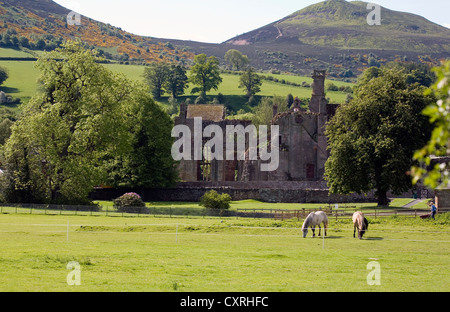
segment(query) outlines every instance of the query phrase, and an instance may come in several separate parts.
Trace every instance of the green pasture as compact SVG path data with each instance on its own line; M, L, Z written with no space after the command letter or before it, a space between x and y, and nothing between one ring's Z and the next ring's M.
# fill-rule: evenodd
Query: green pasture
M450 265L449 248L450 239L448 215L439 216L436 221L395 217L371 220L369 231L363 240L353 239L351 220L331 221L327 238L311 238L311 230L305 239L300 235L301 220L280 221L260 219L182 218L138 218L9 214L0 214L0 291L43 292L131 291L232 292L260 291L287 292L337 292L357 291L370 292L403 291L420 292L424 291L449 292ZM368 286L367 277L370 272L366 267L371 260L380 263L381 285ZM66 266L73 260L80 264L80 286L69 286L66 280L71 269Z
M14 49L0 48L0 58L12 57L15 58L31 58L35 57L34 55L26 51L18 50Z
M262 202L257 200L249 199L248 200L232 201L230 205L230 210L247 209L271 209L294 210L309 209L330 208L335 209L335 203L276 203ZM391 210L399 209L413 201L413 199L405 198L394 198L388 207L377 207L377 203L338 203L338 209L344 209L353 211L356 209L364 211L372 211L376 209L387 210L393 211ZM196 202L147 202L146 207L166 208L170 207L179 208L203 208ZM429 210L427 204L428 200L424 200L410 208L420 210L422 209ZM97 201L95 202L105 209L106 207L113 208L113 204L112 201Z
M9 79L4 82L0 89L6 93L18 98L22 98L22 103L26 103L36 92L38 87L37 80L40 72L35 68L35 62L29 61L5 61L0 60L0 66L7 68L9 72ZM233 107L245 104L246 100L244 97L245 93L242 89L238 88L239 84L239 75L225 74L221 74L223 81L219 88L208 93L208 97L214 97L221 93L227 97L230 104ZM313 90L310 88L297 87L265 80L257 96L267 97L280 96L285 97L289 94L303 98L310 98ZM114 72L122 73L129 78L134 80L143 81L144 66L132 65L110 64L103 65ZM266 74L266 76L271 76L280 80L284 80L299 83L304 81L311 83L313 78L284 74ZM0 48L0 57L34 57L29 53L24 51ZM331 103L342 103L345 101L347 94L343 92L333 92L329 91L326 96L330 98ZM338 86L352 84L338 81L326 81L332 82ZM190 97L191 86L186 91L185 97ZM167 104L167 95L161 102ZM195 94L191 97L195 99Z
M310 98L312 93L312 89L287 85L270 81L264 80L259 95L265 97L281 96L285 97L289 94L291 94L295 97L304 98ZM207 94L210 96L216 96L220 93L226 96L241 96L245 95L244 90L239 88L239 80L240 76L236 75L223 73L221 76L223 81L219 86L218 90L212 90ZM132 65L106 64L106 67L113 71L125 74L126 76L136 80L143 80L144 68L143 66ZM271 76L281 81L283 79L292 82L300 84L304 81L310 84L313 81L311 77L298 76L285 74L264 74L267 76ZM328 91L326 96L330 98L332 103L344 103L346 98L347 94L343 92ZM338 86L351 86L354 84L338 81L330 81L332 80L326 82L331 82ZM186 96L189 95L189 88L186 92Z
M9 78L0 86L0 90L16 98L20 98L23 104L24 103L28 102L35 93L36 93L38 86L37 80L39 76L39 71L35 67L35 62L29 61L0 61L0 67L5 67L8 71Z

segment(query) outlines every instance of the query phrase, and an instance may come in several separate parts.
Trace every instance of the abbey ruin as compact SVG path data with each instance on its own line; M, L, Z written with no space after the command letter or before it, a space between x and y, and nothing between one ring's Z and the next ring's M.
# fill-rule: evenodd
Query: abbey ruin
M273 116L272 125L279 126L279 165L275 171L264 171L260 170L262 160L251 160L248 156L243 160L238 160L238 156L231 160L209 160L204 157L200 160L193 160L194 156L188 160L181 160L179 165L180 179L184 182L216 182L297 181L323 181L325 163L328 157L327 144L327 139L324 133L327 121L334 115L337 105L329 104L325 96L325 85L326 71L315 70L313 74L312 95L308 109L300 107L298 98L296 98L292 107L286 112L279 113L277 107L273 106ZM194 118L202 118L202 130L212 124L217 125L224 129L228 126L242 125L244 127L251 125L251 121L243 120L225 120L225 107L221 105L189 105L181 104L180 116L176 118L175 125L185 125L194 132Z

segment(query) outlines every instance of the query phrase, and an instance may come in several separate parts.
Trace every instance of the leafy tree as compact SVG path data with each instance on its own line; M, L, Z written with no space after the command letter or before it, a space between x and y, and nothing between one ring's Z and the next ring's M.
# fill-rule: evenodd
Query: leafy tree
M130 137L129 142L130 146L125 153L120 154L110 160L108 170L109 174L106 184L117 187L171 187L178 177L175 167L175 163L171 155L172 142L171 133L173 125L169 115L144 92L141 91L135 94L135 99L128 106L127 120L130 125L129 130Z
M273 118L273 108L275 104L278 108L278 112L284 112L288 110L287 102L280 96L275 96L271 98L267 97L262 98L261 102L256 106L252 110L253 113L252 122L258 129L260 125L270 125Z
M232 69L238 71L245 69L245 67L249 64L249 60L247 56L242 54L239 50L231 49L226 52L226 53L224 57L225 61L226 61L232 65Z
M171 65L168 69L165 82L164 81L163 85L166 91L170 93L173 98L177 98L178 96L183 95L186 88L188 88L188 78L186 75L186 69L179 65Z
M125 124L120 113L121 105L131 91L129 84L122 78L116 78L102 66L96 63L96 57L89 51L85 51L79 43L68 43L63 48L47 54L38 60L37 66L42 72L40 80L44 92L33 97L24 109L24 116L16 122L12 128L12 134L5 147L6 168L9 175L11 200L44 201L62 203L86 203L88 194L95 185L99 184L104 176L101 158L127 143L126 132L121 130Z
M388 66L393 68L397 68L405 72L407 76L407 83L409 84L418 83L426 87L430 87L436 80L436 76L432 71L431 67L425 64L419 64L412 62L405 62L401 63L397 62L393 62L388 64Z
M437 100L426 107L423 113L428 117L433 124L434 128L430 141L414 154L414 158L420 162L421 166L416 166L412 168L415 183L422 179L426 185L435 188L440 185L448 187L450 182L449 173L449 163L436 164L431 165L431 156L450 156L450 116L448 112L450 111L450 61L447 61L433 70L437 75L438 80L431 88L427 90L427 94L433 92Z
M42 73L40 79L43 91L32 98L24 109L24 114L12 127L12 133L4 148L4 159L7 187L4 195L9 201L83 204L89 202L88 195L94 186L99 185L107 179L111 165L135 152L137 147L152 149L144 155L153 158L147 162L158 163L158 170L167 169L155 158L170 159L170 150L165 155L166 150L158 148L158 143L170 141L170 136L160 137L169 131L161 126L169 119L153 101L143 86L129 80L122 75L114 74L98 63L94 52L83 49L80 43L69 42L62 47L41 57L36 64ZM153 179L166 179L156 175L161 171L155 171ZM138 142L141 137L148 139Z
M240 80L239 88L243 88L246 92L246 96L249 97L253 96L257 93L261 91L262 80L260 76L257 74L253 68L250 67L241 75Z
M8 73L7 69L3 68L4 67L0 67L0 85L4 84L2 83L5 82L8 78Z
M213 56L208 58L205 54L200 54L194 57L194 64L191 69L191 74L189 79L194 85L199 86L192 89L191 93L194 94L200 92L200 97L205 98L206 96L206 92L208 92L212 89L217 90L219 85L222 81L219 70L219 62L217 58Z
M13 121L9 120L11 119L5 118L7 119L3 119L0 123L0 145L6 144L5 143L10 136L11 134L11 128L13 124Z
M422 110L433 101L432 97L424 95L424 87L417 84L409 85L406 81L407 76L401 71L393 69L382 68L377 76L369 80L363 79L355 89L354 99L339 108L335 116L329 123L326 130L329 141L330 156L326 164L325 176L332 193L348 194L353 192L365 193L375 189L378 200L378 205L388 205L387 193L390 189L395 195L406 191L412 187L412 178L407 173L413 164L413 155L416 150L425 144L430 137L431 127L426 117L421 114Z
M286 100L288 108L289 108L293 105L294 101L294 98L292 94L288 94Z
M152 63L149 67L145 68L144 77L150 88L153 96L157 99L160 99L165 92L164 87L169 72L169 68L168 64L164 63Z

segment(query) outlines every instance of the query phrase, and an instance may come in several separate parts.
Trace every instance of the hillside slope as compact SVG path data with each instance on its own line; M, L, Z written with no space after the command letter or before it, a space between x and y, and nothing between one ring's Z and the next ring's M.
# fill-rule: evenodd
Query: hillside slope
M140 60L147 62L151 61L178 62L187 62L195 56L190 52L183 51L165 42L157 42L151 38L134 35L126 32L119 28L81 16L81 26L68 25L67 16L71 11L50 0L0 0L0 30L3 46L17 46L23 44L39 50L54 47L64 40L71 39L79 39L93 47L99 48L112 55L122 55L121 60L127 61L131 59ZM28 39L28 43L23 38Z
M229 49L236 49L247 55L255 69L288 72L301 75L310 75L313 69L325 69L331 77L343 79L353 79L368 67L394 61L410 61L436 65L442 60L450 57L450 30L431 22L420 16L408 13L392 11L386 8L381 8L381 26L369 26L366 19L371 10L367 10L367 3L359 1L328 0L304 8L278 21L231 39L221 44L214 44L189 41L144 37L128 33L119 28L81 16L81 26L72 26L67 24L67 14L71 11L50 0L0 0L0 46L27 46L27 39L31 48L36 50L51 49L66 39L80 39L93 47L101 49L105 55L118 61L153 62L179 62L190 65L195 54L203 53L215 56L225 65L224 56Z

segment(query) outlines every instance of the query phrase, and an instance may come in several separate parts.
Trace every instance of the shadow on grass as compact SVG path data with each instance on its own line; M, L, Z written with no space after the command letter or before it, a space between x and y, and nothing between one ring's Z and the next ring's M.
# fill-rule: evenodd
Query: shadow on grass
M19 93L20 91L20 90L16 88L8 87L2 86L4 87L0 87L0 91L2 91L6 93L7 94L15 93Z
M385 238L379 237L368 237L363 239L367 240L382 240Z
M325 239L339 239L346 238L344 236L326 236Z

